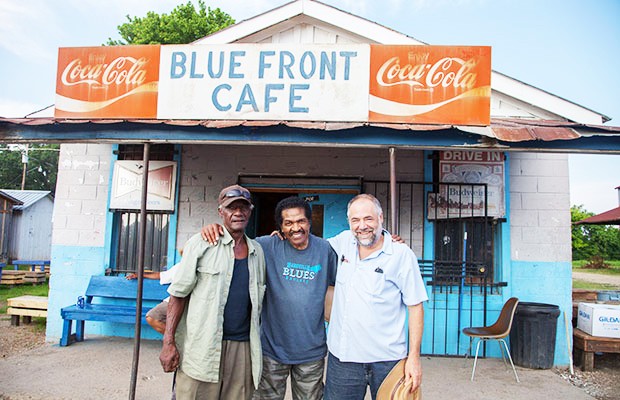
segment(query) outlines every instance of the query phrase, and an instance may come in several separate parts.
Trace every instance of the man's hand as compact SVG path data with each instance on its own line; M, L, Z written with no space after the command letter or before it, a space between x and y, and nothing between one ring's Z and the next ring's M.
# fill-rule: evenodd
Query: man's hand
M133 273L131 273L126 275L126 279L129 280L137 279L137 274Z
M392 241L398 243L402 243L404 244L405 242L400 236L396 234L392 234Z
M220 224L215 223L204 226L201 230L201 234L202 238L210 244L215 245L219 239L224 233L224 228Z
M166 372L174 372L179 366L180 356L177 347L173 342L168 344L164 343L161 351L159 359L165 373Z
M281 231L277 230L275 230L269 235L272 236L276 236L281 240L286 240L286 238L282 235Z
M160 354L160 362L165 372L173 372L179 367L180 355L176 345L175 338L177 327L185 308L187 302L187 298L182 298L171 295L168 304L165 328L161 353Z
M420 386L422 378L422 369L420 357L419 355L409 355L405 363L405 387L412 381L411 388L412 393L416 388Z

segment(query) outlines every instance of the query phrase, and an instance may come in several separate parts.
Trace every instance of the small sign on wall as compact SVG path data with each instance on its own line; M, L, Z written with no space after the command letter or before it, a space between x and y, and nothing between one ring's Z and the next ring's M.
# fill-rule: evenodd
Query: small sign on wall
M461 218L486 216L500 218L505 216L505 189L504 182L505 178L504 153L497 151L440 151L439 174L441 184L437 193L429 193L427 214L429 219Z
M110 209L120 209L139 210L141 207L141 194L144 169L142 160L120 160L115 162L114 167L112 187L112 193L110 201ZM149 167L147 192L147 210L152 211L174 211L175 207L176 177L177 162L173 161L149 161Z

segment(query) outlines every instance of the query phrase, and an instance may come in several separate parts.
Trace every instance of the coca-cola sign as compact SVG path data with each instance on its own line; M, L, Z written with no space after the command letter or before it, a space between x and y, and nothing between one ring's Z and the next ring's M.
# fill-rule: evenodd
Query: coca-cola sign
M123 117L157 118L157 99L159 72L159 45L153 46L119 46L80 48L59 48L57 86L56 117L116 118Z
M83 64L82 60L77 58L70 62L61 74L61 80L64 85L71 86L83 83L102 87L109 85L140 85L146 81L146 67L148 60L144 57L137 59L130 57L118 57L109 63Z
M369 121L420 123L426 123L487 125L490 121L490 47L416 46L393 46L371 45Z

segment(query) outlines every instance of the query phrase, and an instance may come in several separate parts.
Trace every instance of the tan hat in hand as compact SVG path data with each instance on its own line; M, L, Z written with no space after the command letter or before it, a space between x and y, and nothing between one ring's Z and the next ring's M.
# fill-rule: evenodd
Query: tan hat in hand
M377 393L377 400L421 400L421 388L419 387L412 393L410 392L411 384L405 385L405 366L406 358L397 363L383 381Z

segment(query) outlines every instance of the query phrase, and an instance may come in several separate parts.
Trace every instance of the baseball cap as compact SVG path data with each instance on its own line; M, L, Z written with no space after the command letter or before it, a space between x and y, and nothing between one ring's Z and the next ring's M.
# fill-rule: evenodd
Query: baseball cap
M252 205L251 196L250 192L245 188L241 186L237 185L234 185L223 188L221 191L218 198L218 206L225 207L237 200L243 200Z

